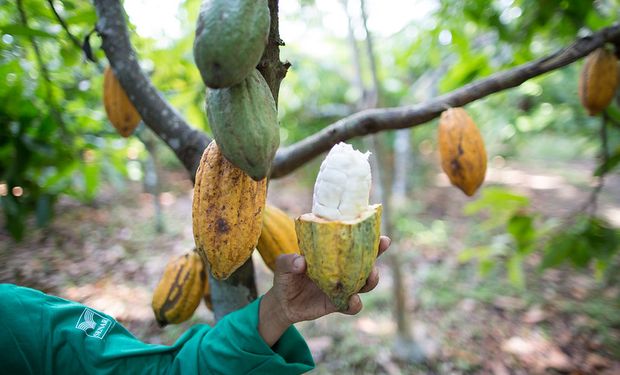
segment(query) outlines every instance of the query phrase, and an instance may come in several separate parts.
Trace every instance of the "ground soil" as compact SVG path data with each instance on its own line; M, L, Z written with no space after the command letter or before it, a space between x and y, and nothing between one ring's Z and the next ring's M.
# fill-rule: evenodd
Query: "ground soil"
M379 260L382 279L378 288L363 298L366 308L356 317L335 315L297 325L308 341L318 366L314 373L456 374L465 373L496 374L562 373L579 374L620 374L620 288L616 279L596 280L591 269L579 271L566 267L541 273L536 271L537 254L527 260L527 290L519 290L508 284L502 271L481 278L475 264L459 262L458 255L467 245L476 220L463 214L463 207L469 200L439 175L429 187L411 192L412 201L418 201L415 219L428 228L438 223L449 229L447 239L424 242L410 238L394 238L394 248L402 260L408 301L406 314L411 322L410 339L398 335L391 311L393 305L391 272L387 262ZM163 174L162 194L158 198L163 207L164 233L156 232L154 196L142 192L141 184L128 184L123 192L107 186L93 203L87 205L65 198L57 204L55 220L48 228L30 230L23 242L16 243L4 232L0 232L0 281L23 285L84 303L114 316L140 339L152 343L170 344L190 325L200 323L213 324L213 316L202 303L190 322L161 329L156 323L150 307L152 292L167 261L192 249L191 212L191 184L183 171L168 171ZM486 183L504 185L530 197L532 209L548 217L562 217L570 214L589 198L591 165L574 163L569 166L495 165L490 172ZM308 211L311 204L311 189L294 176L271 182L269 201L295 216ZM620 226L620 177L610 175L601 196L597 210L616 226ZM255 256L259 292L265 292L271 283L271 274L259 257Z

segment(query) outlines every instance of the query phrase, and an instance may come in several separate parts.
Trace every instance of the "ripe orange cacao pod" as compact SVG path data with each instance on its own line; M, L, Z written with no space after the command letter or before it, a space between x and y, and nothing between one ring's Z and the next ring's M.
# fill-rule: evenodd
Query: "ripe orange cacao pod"
M193 232L197 250L215 278L225 279L240 266L249 259L258 241L261 232L266 195L267 180L256 181L231 163L223 155L213 140L203 153L195 180L192 212Z
M486 175L487 157L483 139L475 123L463 108L450 108L442 113L439 124L439 149L442 168L449 178L452 184L458 187L468 196L472 196L483 182Z
M579 79L578 88L580 99L583 105L591 116L597 115L609 105L613 99L620 79L618 71L618 60L614 53L604 48L598 48L586 57Z
M281 255L285 254L300 253L295 230L295 225L294 220L283 211L274 206L267 204L263 216L263 225L259 239L256 247L267 266L274 272L275 268L276 258Z
M104 78L104 88L103 97L105 110L109 120L116 129L118 133L124 137L130 136L134 131L138 125L141 119L139 114L130 100L110 67L105 67Z

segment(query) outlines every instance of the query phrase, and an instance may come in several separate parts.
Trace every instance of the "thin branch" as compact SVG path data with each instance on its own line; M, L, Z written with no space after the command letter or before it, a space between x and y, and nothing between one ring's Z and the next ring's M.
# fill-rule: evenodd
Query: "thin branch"
M172 149L190 174L193 180L203 151L211 140L202 132L191 127L154 86L140 67L134 50L130 42L123 7L118 0L94 0L98 19L97 30L102 39L102 47L111 65L116 76L145 123L150 128Z
M495 93L515 87L532 78L568 65L585 56L595 49L609 42L616 43L620 42L620 24L603 29L587 37L578 39L571 45L544 58L521 65L509 70L492 75L424 103L401 107L381 109L371 109L359 112L333 123L320 131L290 146L277 151L271 177L276 178L286 175L320 154L330 149L334 144L359 136L390 130L413 127L427 122L437 117L447 108L461 106Z
M79 39L72 34L69 29L67 24L57 11L55 7L54 8L53 0L47 0L48 3L50 8L54 14L56 18L72 42L77 48L81 50L82 46Z
M380 103L379 97L381 92L380 83L378 76L378 72L376 55L374 51L374 47L372 36L368 27L368 18L365 0L360 0L360 8L362 19L362 23L366 36L366 50L369 61L369 66L371 74L373 87L368 95L369 97L365 98L368 103L366 108L377 107Z
M34 36L29 36L29 40L32 45L40 72L44 80L46 90L47 102L54 120L58 123L62 135L65 140L69 141L66 132L66 127L53 92L53 85L48 68L44 61L43 57L38 44ZM29 22L22 0L17 0L17 6L21 22L25 27L29 27Z

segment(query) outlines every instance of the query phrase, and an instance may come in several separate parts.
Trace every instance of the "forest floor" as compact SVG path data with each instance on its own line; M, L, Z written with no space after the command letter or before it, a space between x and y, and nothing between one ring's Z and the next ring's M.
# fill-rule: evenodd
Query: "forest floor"
M398 254L403 268L408 301L406 315L410 318L412 342L397 338L395 321L391 312L393 303L391 273L387 261L380 259L381 282L375 291L363 296L364 310L355 317L334 314L312 322L299 323L298 327L307 340L317 363L316 374L528 374L533 373L620 374L620 287L617 277L596 280L592 269L576 270L567 266L542 272L535 268L541 257L535 253L526 260L526 288L521 289L509 284L501 266L484 277L480 276L476 263L463 263L458 255L468 247L479 220L463 214L463 206L470 200L439 176L431 186L412 192L412 217L401 222L417 234L394 239L392 251ZM165 232L156 233L153 196L143 193L140 184L128 184L123 192L107 187L90 206L64 198L57 204L54 222L46 229L33 229L22 242L16 243L0 231L0 282L8 282L31 287L83 303L114 316L140 339L150 343L171 344L192 324L213 322L213 316L202 303L190 322L160 329L155 321L150 307L152 292L167 261L192 249L191 208L191 184L184 173L167 171L162 177L164 191L159 198L163 208ZM486 185L502 185L529 197L532 209L546 216L564 217L588 199L592 165L575 163L562 165L520 163L494 166L490 170ZM311 186L304 186L296 177L288 177L271 183L269 201L295 216L311 209ZM597 210L616 226L620 226L620 175L608 176ZM260 258L255 256L259 294L269 289L272 275ZM614 270L620 267L616 256ZM415 364L418 355L425 359Z

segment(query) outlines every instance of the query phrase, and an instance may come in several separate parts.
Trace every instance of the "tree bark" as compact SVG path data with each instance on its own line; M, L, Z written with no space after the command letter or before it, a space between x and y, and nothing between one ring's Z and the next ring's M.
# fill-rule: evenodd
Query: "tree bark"
M291 64L288 62L283 63L280 60L279 46L284 46L284 43L280 37L279 32L278 0L268 0L270 12L270 32L268 42L260 62L257 68L262 74L269 86L277 106L278 104L279 90L281 82L284 78Z
M272 170L271 178L277 178L286 175L332 147L336 143L360 136L376 133L382 131L414 127L425 123L437 117L447 108L462 106L497 92L515 87L532 78L573 63L606 43L620 43L620 24L602 29L587 37L579 38L571 45L548 56L490 76L423 103L395 108L367 109L344 118L324 128L318 132L292 145L278 150Z
M448 107L461 106L496 92L514 87L529 79L572 63L607 42L620 43L620 25L615 25L578 40L570 46L549 56L491 76L424 103L396 108L364 110L342 119L300 142L278 150L271 173L272 179L285 176L339 142L358 136L376 133L380 131L413 127L434 119ZM102 39L102 47L117 77L144 121L173 151L188 171L193 181L203 151L211 140L206 134L191 127L155 88L140 67L129 39L124 10L119 0L93 0L98 19L96 28ZM214 281L212 286L215 297L214 304L221 300L221 310L215 315L222 316L226 312L244 305L256 296L251 260L228 281ZM277 11L278 0L268 0L272 18L269 42L258 68L266 79L277 103L279 87L290 64L279 61L279 46L283 44L279 36Z
M102 47L109 61L116 76L145 123L150 128L171 148L190 174L193 181L203 151L211 140L202 132L191 127L174 108L168 103L139 66L137 57L130 42L126 23L124 9L118 0L94 0L98 21L96 27L98 33L102 39Z

